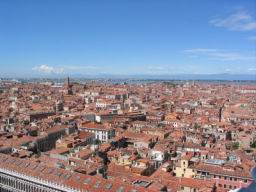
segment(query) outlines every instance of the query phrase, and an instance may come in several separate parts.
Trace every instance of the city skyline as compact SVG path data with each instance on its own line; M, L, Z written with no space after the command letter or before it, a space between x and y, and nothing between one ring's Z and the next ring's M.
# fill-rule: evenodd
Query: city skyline
M256 192L256 0L102 0L0 0L0 192L243 192Z
M161 1L161 3L154 1L105 1L71 1L16 1L12 1L1 1L0 6L0 21L2 28L0 32L0 57L1 77L50 77L71 75L145 75L149 76L197 74L247 74L253 77L256 73L256 27L255 2L251 0L247 1L209 1L205 2L193 1Z

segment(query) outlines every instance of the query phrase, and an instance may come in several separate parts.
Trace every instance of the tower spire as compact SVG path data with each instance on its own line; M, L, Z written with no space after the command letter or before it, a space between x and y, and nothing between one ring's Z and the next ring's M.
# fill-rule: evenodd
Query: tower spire
M73 94L72 90L72 86L74 86L70 83L70 79L68 75L67 80L67 91L68 95L72 95Z

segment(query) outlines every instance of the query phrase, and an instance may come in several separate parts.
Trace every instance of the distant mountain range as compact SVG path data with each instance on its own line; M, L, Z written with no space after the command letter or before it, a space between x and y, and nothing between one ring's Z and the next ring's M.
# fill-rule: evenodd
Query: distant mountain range
M126 78L145 79L152 79L171 80L224 80L228 81L237 80L249 80L256 81L256 74L187 74L167 75L147 75L143 74L133 75L113 75L104 74L100 75L94 75L94 77L99 78L108 78L119 79ZM76 77L82 77L87 78L84 76L77 75L79 76L73 76ZM87 76L88 78L90 78L90 76Z

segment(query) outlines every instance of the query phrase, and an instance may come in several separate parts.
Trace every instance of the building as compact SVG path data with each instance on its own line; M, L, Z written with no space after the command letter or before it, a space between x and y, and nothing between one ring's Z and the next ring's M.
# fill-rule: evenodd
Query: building
M105 125L92 122L87 122L80 125L79 129L80 131L84 131L91 132L95 134L95 139L100 141L101 142L107 142L114 137L115 137L115 131L114 129L110 127Z
M110 180L106 180L102 178L98 177L96 178L91 176L70 171L58 168L49 167L45 165L36 162L32 162L28 160L11 157L0 153L0 191L3 192L72 192L109 191L134 191L151 192L152 190L141 188L143 187L130 186L121 181Z

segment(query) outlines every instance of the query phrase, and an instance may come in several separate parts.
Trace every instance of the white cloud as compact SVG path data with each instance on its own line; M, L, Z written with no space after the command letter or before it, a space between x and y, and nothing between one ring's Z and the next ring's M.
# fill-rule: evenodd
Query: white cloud
M34 71L36 71L45 74L56 74L71 73L69 72L76 73L82 73L87 71L91 72L94 71L99 70L99 68L95 66L87 66L71 65L59 67L55 67L44 64L43 65L37 66L31 69Z
M255 56L249 55L244 55L240 53L236 52L232 52L224 50L212 49L208 49L197 48L193 49L185 50L183 51L189 55L189 56L193 56L197 58L201 56L207 57L209 59L219 60L226 61L245 60L254 60L256 59Z
M69 66L64 66L64 69L69 70L98 70L99 68L99 67L88 65L89 66L84 66L80 65L82 66L78 65L71 65Z
M38 66L33 68L33 70L41 73L49 74L53 73L60 74L64 72L64 68L58 68L43 64L43 65Z
M167 67L165 66L150 66L146 68L151 71L151 70L154 71L163 71L167 69Z
M146 67L145 72L147 74L155 74L153 75L159 74L168 73L169 69L169 67L167 66L159 66L155 65L157 66L150 66Z
M178 74L193 73L197 70L193 65L177 64L164 64L166 65L161 65L147 66L144 70L143 72L146 74L155 75L171 75Z
M210 24L211 24L217 27L222 27L226 28L230 30L239 31L245 31L256 30L256 20L248 13L244 11L239 11L229 16L224 18L220 18L220 17L210 20Z
M247 40L254 41L256 42L256 36L251 36L247 38L249 39Z
M232 70L228 68L224 70L226 71L224 72L231 72Z
M251 67L253 68L248 68L248 72L249 71L255 72L254 71L256 72L256 67Z
M194 48L196 49L192 49L184 50L184 52L189 53L203 53L214 52L218 51L216 49L212 49L202 48Z
M217 53L212 53L208 55L210 59L213 59L227 61L243 60L251 60L254 58L250 56L243 56L239 53L229 52L215 52Z

